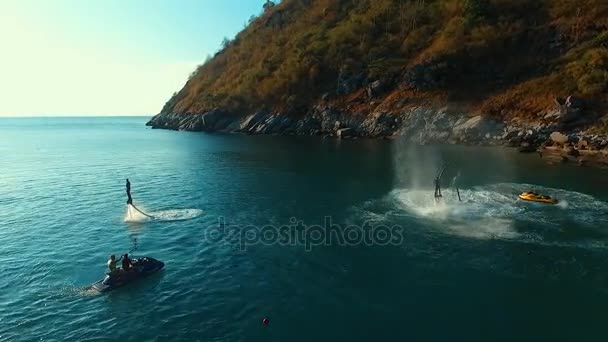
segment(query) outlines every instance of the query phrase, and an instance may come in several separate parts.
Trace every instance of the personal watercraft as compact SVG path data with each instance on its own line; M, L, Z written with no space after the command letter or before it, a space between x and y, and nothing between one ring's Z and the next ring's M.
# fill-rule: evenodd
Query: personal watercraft
M164 263L155 259L148 257L137 258L131 259L132 266L130 270L126 271L122 269L117 269L114 273L110 274L108 273L105 278L93 284L91 287L100 292L106 292L139 280L151 274L158 272L164 267Z

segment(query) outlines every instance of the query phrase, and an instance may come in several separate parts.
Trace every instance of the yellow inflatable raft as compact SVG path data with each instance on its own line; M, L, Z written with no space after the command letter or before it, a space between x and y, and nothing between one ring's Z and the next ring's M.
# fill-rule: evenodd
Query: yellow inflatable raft
M525 192L519 195L520 200L521 199L527 201L537 202L549 204L557 204L558 200L555 199L548 196L539 195L539 194L532 192Z

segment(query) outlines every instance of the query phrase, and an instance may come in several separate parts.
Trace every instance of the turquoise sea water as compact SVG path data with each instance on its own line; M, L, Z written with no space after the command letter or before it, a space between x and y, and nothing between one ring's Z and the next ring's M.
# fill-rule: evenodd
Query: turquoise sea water
M345 141L317 138L217 135L147 129L146 118L54 118L0 119L0 341L56 340L263 341L434 341L461 340L476 341L603 340L606 336L608 295L608 173L599 169L545 165L538 155L523 155L499 148L417 147L397 141L371 140ZM132 251L135 256L149 255L166 262L165 271L107 294L97 294L86 287L103 277L108 254ZM271 235L260 239L241 233L272 232L268 225L279 226L301 221L300 231L320 233L328 216L337 235L362 226L362 235L385 226L397 229L388 244L353 239L312 246L282 243ZM517 194L531 188L562 200L557 207L516 201ZM131 179L135 204L158 218L154 220L128 214L123 179ZM444 200L435 204L432 197L432 180L438 166L446 164ZM460 187L463 202L459 202L453 189L446 186L454 181ZM266 327L261 322L265 316L271 320Z

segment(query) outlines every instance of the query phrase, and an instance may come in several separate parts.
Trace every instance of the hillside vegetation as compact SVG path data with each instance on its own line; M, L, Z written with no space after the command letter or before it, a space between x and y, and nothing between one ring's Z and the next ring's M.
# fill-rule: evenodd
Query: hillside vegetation
M534 121L538 113L549 110L558 96L576 95L586 99L602 115L608 99L608 1L604 0L284 0L275 6L269 6L231 41L225 41L223 49L195 70L184 87L167 102L161 113L201 113L219 107L239 114L264 109L299 115L307 113L313 105L322 101L344 104L366 95L365 88L375 80L381 85L378 96L386 100L407 99L407 103L456 104L471 111L504 119L517 117Z

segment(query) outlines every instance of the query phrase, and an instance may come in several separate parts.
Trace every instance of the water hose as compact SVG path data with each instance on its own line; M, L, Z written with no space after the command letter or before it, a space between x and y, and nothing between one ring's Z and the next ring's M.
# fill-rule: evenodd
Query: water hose
M156 218L144 212L138 208L133 204L131 203L130 205L137 211L143 215L149 218L154 219Z

